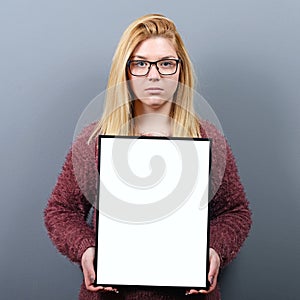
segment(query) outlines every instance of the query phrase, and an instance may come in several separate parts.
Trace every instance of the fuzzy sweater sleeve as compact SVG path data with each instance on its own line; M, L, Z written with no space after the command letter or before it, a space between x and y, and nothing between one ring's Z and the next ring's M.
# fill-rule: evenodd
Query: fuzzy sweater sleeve
M210 241L210 247L216 250L220 257L221 261L221 268L222 268L235 258L248 234L251 226L251 213L248 207L248 202L242 184L241 184L234 158L229 147L227 149L227 156L225 172L221 185L217 193L211 202Z
M85 145L84 139L79 139L69 152L51 195L44 213L45 224L49 235L53 243L61 253L69 258L72 262L80 263L82 255L87 248L95 245L95 232L86 224L86 219L92 204L93 192L95 189L95 173L93 152L87 149ZM89 186L86 186L87 182Z
M250 230L251 224L251 214L248 201L245 194L244 188L241 182L233 153L225 138L214 128L210 125L206 125L206 131L205 135L212 138L212 165L211 174L212 190L213 196L210 202L210 246L219 254L221 262L221 268L223 268L231 261L235 258L247 236Z

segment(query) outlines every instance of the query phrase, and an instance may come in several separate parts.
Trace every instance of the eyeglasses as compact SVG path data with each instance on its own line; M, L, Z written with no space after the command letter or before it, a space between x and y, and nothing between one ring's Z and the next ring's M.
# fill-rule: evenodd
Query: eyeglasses
M160 75L172 75L176 73L178 68L178 64L182 61L179 59L163 59L156 61L152 62L144 60L130 60L127 62L127 66L130 72L133 76L147 76L150 71L152 65L156 65L155 66Z

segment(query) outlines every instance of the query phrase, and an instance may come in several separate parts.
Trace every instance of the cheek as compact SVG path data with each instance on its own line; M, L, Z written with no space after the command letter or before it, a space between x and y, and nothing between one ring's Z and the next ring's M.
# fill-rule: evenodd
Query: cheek
M177 78L173 78L175 79L169 80L166 82L166 88L168 92L168 94L173 96L176 91L178 86L178 82Z
M138 78L130 78L129 83L130 88L134 95L137 97L139 96L141 88L141 80Z

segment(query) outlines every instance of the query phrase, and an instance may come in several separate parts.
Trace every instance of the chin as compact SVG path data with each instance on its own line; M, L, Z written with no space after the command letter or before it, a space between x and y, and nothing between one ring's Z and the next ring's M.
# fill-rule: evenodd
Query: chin
M160 98L156 98L154 97L152 98L147 98L142 100L141 102L145 105L152 107L159 107L163 105L163 104L167 102L167 101Z

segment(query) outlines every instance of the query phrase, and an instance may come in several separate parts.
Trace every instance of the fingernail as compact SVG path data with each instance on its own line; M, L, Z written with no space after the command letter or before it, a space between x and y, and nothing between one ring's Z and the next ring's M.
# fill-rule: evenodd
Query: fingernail
M185 294L186 296L191 294L189 293L191 292L186 292Z
M213 275L210 279L210 283L212 286L214 279Z

